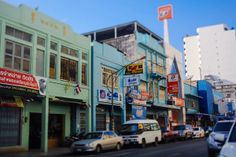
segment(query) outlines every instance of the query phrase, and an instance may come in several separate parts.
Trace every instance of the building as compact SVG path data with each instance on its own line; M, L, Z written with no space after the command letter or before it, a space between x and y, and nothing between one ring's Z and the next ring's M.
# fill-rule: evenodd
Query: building
M124 121L125 121L134 117L133 111L135 111L137 107L141 107L146 111L141 111L146 113L146 118L157 119L162 127L167 127L169 123L168 118L168 110L176 109L180 110L180 107L173 105L167 105L167 95L166 72L166 54L162 45L163 41L160 37L136 21L131 22L123 24L86 33L83 35L90 36L91 40L108 44L116 48L124 53L129 64L136 60L146 56L144 63L144 70L143 74L139 74L140 80L140 84L137 86L131 86L125 87L126 103L125 108Z
M215 25L203 27L197 29L197 35L189 36L184 37L184 49L186 69L186 76L193 76L193 80L197 80L204 79L204 75L217 75L222 79L226 79L232 82L236 83L236 72L233 67L236 67L235 57L236 41L236 35L235 29L229 29L226 25L221 24Z
M26 150L37 148L47 152L48 148L56 147L61 145L65 137L75 132L90 130L91 117L90 96L91 87L89 82L91 74L90 61L90 39L73 32L69 26L54 19L36 10L23 5L15 7L0 0L0 142L0 151L5 151L9 149L22 149Z
M92 71L93 71L91 79L92 79L92 97L91 101L92 113L92 131L101 130L108 130L112 129L111 123L112 121L112 116L114 116L115 130L118 130L124 120L125 112L125 108L124 81L124 69L124 65L126 64L125 60L124 53L111 46L104 43L103 44L95 41L92 44ZM114 73L114 88L113 86L114 92L113 91L114 98L113 107L111 102L112 84L112 73ZM116 72L120 70L120 74Z

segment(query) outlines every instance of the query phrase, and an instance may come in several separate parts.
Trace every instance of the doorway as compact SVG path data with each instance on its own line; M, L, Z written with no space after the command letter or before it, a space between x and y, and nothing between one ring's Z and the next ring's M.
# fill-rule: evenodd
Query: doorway
M29 136L29 149L40 149L41 145L41 114L39 113L30 113L30 122L29 131L30 129Z

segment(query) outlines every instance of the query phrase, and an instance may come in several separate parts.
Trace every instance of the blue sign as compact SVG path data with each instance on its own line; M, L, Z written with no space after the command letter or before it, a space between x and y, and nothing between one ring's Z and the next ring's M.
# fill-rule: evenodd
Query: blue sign
M135 119L146 119L147 112L146 109L147 111L146 107L142 106L132 105L132 118Z

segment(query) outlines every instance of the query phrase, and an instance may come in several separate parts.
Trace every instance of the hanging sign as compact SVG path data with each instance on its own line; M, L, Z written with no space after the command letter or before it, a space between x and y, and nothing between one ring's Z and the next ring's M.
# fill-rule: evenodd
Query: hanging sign
M178 94L179 90L179 83L178 74L171 74L167 75L167 84L168 94Z
M127 66L126 65L125 74L126 75L141 74L143 73L143 63L134 63L136 64L131 64Z
M138 86L140 83L140 77L138 76L127 76L125 77L124 78L124 86Z

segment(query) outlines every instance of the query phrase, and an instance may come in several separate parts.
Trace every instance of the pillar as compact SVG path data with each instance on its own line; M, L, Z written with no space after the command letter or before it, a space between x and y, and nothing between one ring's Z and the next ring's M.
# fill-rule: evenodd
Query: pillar
M47 152L48 150L48 126L49 110L49 100L48 96L46 96L43 98L42 105L42 128L41 133L42 131L41 138L41 149L43 152Z

